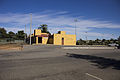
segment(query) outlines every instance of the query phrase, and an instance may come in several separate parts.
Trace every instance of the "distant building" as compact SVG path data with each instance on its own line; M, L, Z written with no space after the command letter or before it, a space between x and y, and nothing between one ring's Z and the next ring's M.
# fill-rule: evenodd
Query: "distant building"
M67 33L64 31L60 31L56 34L50 35L47 33L42 33L40 29L36 29L35 31L34 29L34 32L32 36L32 43L39 44L48 44L61 45L76 45L76 35L65 34Z

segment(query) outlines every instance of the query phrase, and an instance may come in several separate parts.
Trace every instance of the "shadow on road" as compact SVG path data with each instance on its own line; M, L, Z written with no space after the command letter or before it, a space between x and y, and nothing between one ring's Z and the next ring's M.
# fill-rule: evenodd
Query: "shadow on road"
M113 69L120 70L120 60L118 60L107 58L95 56L89 55L85 55L77 54L67 53L67 56L70 57L76 58L79 59L84 59L89 61L93 63L97 63L94 65L99 67L97 68L104 69L109 67L113 67Z

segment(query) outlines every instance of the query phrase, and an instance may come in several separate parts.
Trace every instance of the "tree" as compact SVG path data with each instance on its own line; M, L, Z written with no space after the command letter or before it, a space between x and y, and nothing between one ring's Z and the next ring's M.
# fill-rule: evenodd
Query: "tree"
M83 45L87 42L81 39L79 40L77 40L76 44L79 45Z
M114 43L114 39L112 37L110 40L110 43Z
M97 38L95 41L95 44L99 45L100 41L101 43L100 39Z
M93 41L91 39L88 44L89 45L93 45Z
M8 33L9 38L15 38L15 33L11 31L9 32Z
M46 24L41 24L43 25L39 25L41 26L37 28L40 29L42 29L40 30L44 33L49 33L50 35L50 33L47 28L48 25Z
M10 41L15 39L16 37L15 33L11 31L9 32L8 33L8 37Z
M7 35L7 31L3 28L0 28L0 38L4 38L9 37Z
M18 31L16 34L17 39L22 40L24 40L25 36L25 34L23 30L22 31Z
M118 43L120 46L120 35L118 39Z
M105 46L106 45L110 44L110 40L106 40L105 42Z
M102 39L102 42L106 41L106 39Z
M102 44L104 45L106 40L107 39L102 39Z

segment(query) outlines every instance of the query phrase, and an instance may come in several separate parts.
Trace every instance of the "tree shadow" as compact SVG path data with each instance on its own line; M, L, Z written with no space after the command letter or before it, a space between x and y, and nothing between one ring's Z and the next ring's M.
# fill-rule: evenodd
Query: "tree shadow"
M77 54L67 53L67 56L70 57L76 58L79 59L84 59L89 61L93 63L97 63L94 65L101 69L106 69L104 68L112 67L113 69L120 70L120 60L113 59L101 57L89 55L85 55Z

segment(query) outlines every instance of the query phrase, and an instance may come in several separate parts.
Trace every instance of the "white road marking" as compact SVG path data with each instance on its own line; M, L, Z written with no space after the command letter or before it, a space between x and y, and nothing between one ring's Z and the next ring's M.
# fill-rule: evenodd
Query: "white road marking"
M104 80L100 78L95 76L88 73L84 73L87 75L94 78L100 80Z

